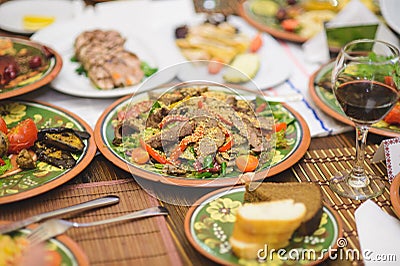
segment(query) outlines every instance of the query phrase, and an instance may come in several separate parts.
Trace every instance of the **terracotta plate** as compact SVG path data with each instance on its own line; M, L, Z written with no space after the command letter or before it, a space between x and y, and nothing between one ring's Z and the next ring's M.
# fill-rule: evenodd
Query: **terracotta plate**
M60 260L60 265L77 266L85 266L90 264L86 255L78 245L78 244L71 239L65 235L60 235L45 242L44 246L46 252L50 252L48 256L54 260ZM11 232L6 234L14 238L26 235L29 233L34 226L29 226L29 229L23 229ZM9 223L9 221L0 221L0 224L5 223Z
M42 49L47 49L53 56L49 59L45 69L37 73L31 77L25 80L20 82L14 86L7 88L0 89L0 100L6 99L12 97L24 94L31 91L35 90L51 82L59 73L62 67L62 58L57 52L50 48L42 45L36 42L16 38L0 37L0 42L7 40L11 40L13 47L17 52L23 49L27 49L32 52L40 55L44 56L44 50Z
M48 191L70 180L78 174L90 163L94 156L96 151L96 147L92 131L89 125L77 116L64 109L45 103L22 101L2 101L0 104L0 113L10 129L20 121L30 118L34 120L38 128L55 127L63 126L70 127L88 132L92 137L84 141L86 146L82 154L77 155L77 163L72 169L62 169L48 165L47 163L39 162L34 170L25 170L16 174L6 177L0 179L0 204L12 202L28 198Z
M96 125L94 134L96 143L102 154L117 166L127 171L132 170L136 175L145 179L182 186L198 186L219 187L232 185L246 181L237 176L231 177L208 179L183 178L179 177L161 175L149 167L144 168L141 166L132 164L127 160L125 155L112 143L114 136L114 123L119 110L131 103L142 101L148 99L148 92L143 92L132 97L127 96L118 100L106 109L99 119ZM276 155L278 159L272 165L269 170L262 170L256 173L253 180L258 180L275 175L287 169L297 162L304 154L308 148L311 140L309 129L304 119L296 112L288 106L282 104L278 104L273 108L278 108L279 112L283 112L294 118L294 122L289 125L286 136L289 146L284 149L277 150ZM243 95L250 96L255 98L256 94L254 91L242 89L236 90ZM164 91L165 87L157 90Z
M325 89L321 86L318 85L320 81L326 78L330 78L330 74L333 67L334 62L330 62L324 65L311 76L309 82L309 91L312 99L319 108L326 113L336 119L344 123L349 125L354 126L354 123L349 119L347 117L341 109L333 93L329 90ZM400 127L393 125L389 125L383 121L379 121L370 128L370 132L380 135L390 137L400 137Z
M390 197L391 203L394 209L396 215L400 218L400 174L398 174L393 180L390 187Z
M246 20L250 24L256 28L260 30L268 33L274 37L281 39L298 43L305 43L308 39L293 32L286 31L282 29L275 23L273 18L265 17L257 15L251 10L249 1L242 1L238 6L238 14Z
M229 243L229 239L232 233L235 220L235 210L243 204L243 200L245 187L237 187L232 189L225 188L209 193L197 201L189 210L185 218L185 233L191 244L198 252L210 259L220 264L227 265L258 265L257 260L247 260L236 257L232 252ZM314 250L316 255L315 261L306 258L301 261L301 265L310 265L319 264L329 256L329 252L320 252L326 250L337 248L337 242L342 236L342 226L341 221L335 211L325 204L319 228L310 236L293 236L288 246L284 248L284 251L278 251L281 256L287 255L287 260L280 260L276 252L272 254L273 261L269 260L271 249L267 253L267 265L294 265L300 261L294 261L294 257L289 257L291 250L298 249Z

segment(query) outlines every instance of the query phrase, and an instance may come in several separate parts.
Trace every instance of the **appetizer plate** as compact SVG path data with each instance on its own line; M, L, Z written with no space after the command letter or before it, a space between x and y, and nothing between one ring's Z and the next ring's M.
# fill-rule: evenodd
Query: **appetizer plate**
M34 120L39 130L42 128L57 127L64 126L87 132L92 136L89 139L84 141L86 147L82 153L76 158L77 162L73 168L69 169L62 169L50 166L46 163L38 161L35 169L29 170L25 170L10 176L0 178L0 204L12 202L32 197L50 190L68 181L84 170L94 157L96 151L96 147L92 130L87 123L77 116L64 109L45 103L25 101L2 101L0 104L0 114L10 128L14 126L20 121L30 118Z
M323 111L337 120L354 127L354 123L349 119L345 115L331 90L326 89L322 87L322 82L325 81L331 82L330 81L331 72L334 64L332 61L324 65L311 76L309 82L309 91L312 99L317 106ZM390 137L400 137L400 127L398 126L386 124L383 120L371 126L369 132L380 135Z
M65 235L60 235L45 242L44 247L47 256L54 261L58 261L61 262L57 265L80 266L85 266L90 264L86 255L78 245L78 244L71 239ZM13 238L13 240L20 237L24 242L23 238L32 231L30 230L35 226L29 226L29 229L21 229L5 234ZM0 221L1 224L5 223L9 223L9 221Z
M267 89L279 84L288 79L291 74L293 69L293 65L289 58L276 40L268 34L262 33L262 40L263 43L260 49L256 52L259 56L260 60L260 66L256 75L251 81L239 84L242 86L256 89ZM200 65L195 63L191 65L185 65L185 68L178 72L177 76L179 80L186 81L195 79L199 79L223 83L225 82L222 76L223 76L224 70L217 74L208 74L207 64ZM233 16L228 16L228 22L240 30L239 31L246 35L250 38L254 38L258 32L257 30L247 24L242 18ZM188 26L201 24L205 21L206 17L203 13L194 17L186 23ZM175 45L174 48L180 62L187 59L180 53L179 47ZM175 37L173 33L174 29L180 25L175 25L170 27L172 32L170 35L171 42L175 43ZM257 88L253 88L255 84Z
M62 58L57 52L50 48L42 45L39 43L32 41L16 38L0 37L0 42L9 40L11 41L16 52L20 51L22 49L27 49L33 53L38 54L45 57L45 53L49 53L52 55L47 64L47 68L43 71L39 72L32 76L18 83L14 86L7 88L0 89L0 100L6 99L12 97L24 94L31 91L35 90L49 83L56 78L60 71L62 67Z
M39 1L31 0L15 0L6 2L0 5L0 17L2 18L0 21L0 28L12 32L23 34L33 34L37 29L30 27L25 27L28 25L24 25L24 16L32 16L32 23L38 23L36 25L42 23L48 23L64 21L71 19L82 11L84 5L83 1L73 0L75 1L63 0L43 0Z
M247 260L236 257L231 250L229 240L234 226L236 209L240 207L243 203L245 187L238 187L229 189L225 188L217 190L206 195L197 201L189 210L185 218L185 233L192 246L203 255L212 260L220 264L227 265L258 265L257 260ZM336 213L328 206L324 204L320 227L310 236L303 237L294 235L288 246L280 250L273 252L268 249L266 260L267 265L272 262L272 265L293 265L299 262L301 258L301 265L311 265L318 264L328 258L329 254L328 250L337 248L337 242L342 236L342 228L341 221ZM316 258L311 260L306 257L302 258L302 253L298 251L299 259L288 256L296 253L290 251L295 249L299 250L302 249L315 251ZM288 260L278 260L283 255ZM269 260L272 256L273 261Z
M163 175L152 166L147 164L143 166L131 163L126 159L127 155L123 154L120 147L113 145L114 133L114 129L118 112L128 105L134 103L143 101L149 99L149 92L144 92L133 96L127 96L120 99L115 102L106 109L99 119L95 127L94 134L96 143L101 153L109 160L117 166L126 171L130 171L136 175L144 179L168 184L191 187L199 186L210 187L217 187L233 185L239 183L243 183L249 178L245 175L232 177L197 179ZM294 122L289 125L285 138L288 144L287 148L277 150L273 161L273 165L269 169L263 169L259 171L254 175L253 180L258 180L275 175L287 169L297 162L304 154L308 148L311 139L309 129L304 119L295 111L287 105L278 103L273 106L279 113L283 113L288 116L294 118ZM234 89L247 99L251 98L255 99L256 95L254 91L247 90L240 87L240 89ZM156 90L150 92L156 91L161 92L165 91L168 87L163 87Z
M238 4L238 14L244 19L251 25L260 30L268 33L272 35L273 37L281 39L298 43L303 43L309 39L293 32L286 31L282 29L275 23L275 19L272 17L266 17L255 14L251 9L251 1L243 1Z
M91 82L87 76L78 74L76 70L79 68L80 64L71 60L74 55L74 42L76 37L83 32L87 30L103 29L104 30L116 30L127 40L124 46L125 50L129 51L137 55L141 61L145 62L151 67L160 70L166 67L167 63L162 56L154 56L156 53L152 51L152 46L147 44L148 41L143 39L137 34L130 32L128 27L110 23L106 25L102 24L102 20L100 18L88 16L84 16L78 19L63 23L55 24L35 33L31 38L52 47L58 51L63 59L64 65L59 75L51 84L54 89L60 92L70 95L88 98L113 98L135 93L145 82L147 86L157 86L166 83L175 77L175 73L165 74L160 77L151 79L152 76L143 79L141 83L135 85L107 90L101 90L95 87Z
M398 174L393 180L390 186L390 197L391 203L395 212L395 213L398 217L400 220L400 174Z

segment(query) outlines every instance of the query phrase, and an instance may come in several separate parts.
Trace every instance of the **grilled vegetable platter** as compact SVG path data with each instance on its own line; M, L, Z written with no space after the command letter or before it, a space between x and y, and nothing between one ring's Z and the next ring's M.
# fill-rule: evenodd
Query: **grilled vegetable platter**
M326 113L338 120L349 125L353 125L353 122L347 118L347 117L341 109L332 91L331 75L334 64L332 61L323 66L315 72L314 72L309 81L309 89L311 97L317 106ZM383 136L394 137L400 137L400 102L398 102L394 108L390 111L384 119L372 125L369 132Z
M57 76L61 69L62 65L62 59L55 51L50 48L35 42L22 39L5 37L0 37L0 99L5 99L26 93L39 88L49 83Z
M0 107L0 203L6 203L30 197L47 191L69 180L85 168L94 156L96 150L90 127L78 117L62 109L44 103L23 101L2 101Z
M209 85L191 85L163 88L123 98L117 101L104 112L96 125L94 134L96 142L101 152L112 162L126 171L131 171L134 175L153 180L166 180L189 186L206 183L216 187L243 182L248 178L259 179L274 175L290 167L307 150L310 140L309 129L301 116L283 104L266 102L262 96L242 88L234 88Z

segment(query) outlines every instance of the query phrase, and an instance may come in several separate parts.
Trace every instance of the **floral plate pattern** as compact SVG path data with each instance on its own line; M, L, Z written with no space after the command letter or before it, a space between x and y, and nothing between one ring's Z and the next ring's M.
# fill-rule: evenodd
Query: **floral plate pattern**
M190 209L185 218L185 233L191 244L203 255L216 262L226 265L307 265L320 263L328 257L330 249L335 249L337 241L341 238L341 222L333 211L327 206L323 206L323 213L319 227L311 236L293 236L288 246L284 248L285 253L277 253L268 250L265 261L250 260L238 258L232 253L229 238L232 233L237 211L240 206L242 206L245 189L244 187L238 187L231 189L221 189L206 195L195 203ZM310 252L303 257L301 250L314 251ZM296 255L300 255L298 261Z
M76 165L70 169L61 169L39 161L35 169L29 170L25 170L16 174L6 177L0 179L0 204L7 203L23 199L37 195L52 189L66 182L82 171L88 165L95 155L96 149L95 143L93 137L88 138L90 139L84 141L86 146L83 152L78 156ZM89 125L78 117L61 108L46 104L37 102L19 101L5 101L0 103L0 114L10 128L14 126L19 122L27 118L32 118L36 124L38 129L45 128L62 126L88 132L92 137L92 131Z
M112 143L114 136L114 127L116 120L118 111L130 104L148 99L148 91L134 96L127 96L120 99L106 109L98 121L95 128L94 134L97 146L102 154L117 166L126 171L134 169L135 175L155 181L163 181L165 176L156 172L154 169L135 164L129 161L121 149ZM286 136L288 147L284 149L277 149L271 166L268 172L260 171L260 178L272 176L287 169L300 159L308 148L310 141L310 135L308 127L304 120L299 114L289 107L283 104L278 103L273 106L277 110L295 118L295 122L289 125L287 131ZM210 182L210 179L201 179L183 178L167 176L168 182L176 182L176 184L185 186L208 185L214 187L218 187L235 184L238 180L237 176L233 177L217 178ZM251 93L248 95L256 95L255 92L243 90L242 93ZM165 90L164 87L159 90Z
M353 126L354 124L344 113L341 109L340 106L332 92L318 85L321 80L324 80L328 77L330 77L334 62L330 62L324 65L311 76L309 82L309 90L311 97L317 106L323 111L334 118L346 124ZM383 121L379 121L379 122L371 126L369 132L376 134L389 137L400 137L400 127L395 125L390 125Z

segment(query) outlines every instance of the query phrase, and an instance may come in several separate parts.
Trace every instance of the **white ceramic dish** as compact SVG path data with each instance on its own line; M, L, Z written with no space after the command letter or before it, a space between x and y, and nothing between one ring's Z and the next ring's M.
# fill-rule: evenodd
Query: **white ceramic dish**
M121 24L111 22L89 13L87 16L83 16L68 22L56 24L48 27L34 34L31 38L52 47L59 52L62 57L64 64L59 76L50 84L54 89L60 92L70 95L88 98L114 98L134 93L147 81L152 81L145 84L151 87L155 87L169 81L174 78L175 73L171 73L167 75L158 76L153 79L144 79L143 82L132 86L107 90L99 90L91 83L89 79L83 75L79 75L75 70L79 67L79 64L71 61L74 53L73 46L75 38L81 33L86 30L102 29L107 30L111 29L116 30L126 39L125 49L136 54L141 60L147 63L152 67L156 67L160 70L167 67L167 63L163 56L158 56L146 38L142 38L138 32L134 33L129 27L125 27Z
M35 32L35 30L26 29L23 24L23 17L27 15L46 16L54 17L54 23L56 23L69 20L82 12L84 6L84 2L79 0L42 0L38 1L32 0L12 0L4 3L0 5L0 28L12 32L23 34L30 34Z
M380 6L382 14L388 25L398 34L400 34L400 18L399 14L400 12L400 8L399 1L397 0L380 0Z
M288 57L275 39L266 33L262 34L263 45L257 52L260 58L260 67L257 74L252 81L255 83L250 82L239 84L245 87L252 89L267 89L283 82L288 79L294 67ZM214 75L209 74L206 65L206 64L198 68L194 63L192 68L186 68L178 73L177 76L180 80L185 81L196 79L202 79L222 83L226 82L222 79L223 71L220 74ZM257 30L247 24L242 18L230 16L228 20L231 24L235 26L243 33L253 38L257 33ZM191 21L186 22L189 26L202 23L205 19L204 15L195 16ZM174 31L177 25L169 27L171 28L170 40L168 41L175 43ZM180 53L179 48L175 45L175 49L176 49L181 61L186 60ZM186 23L183 21L182 25Z

